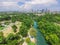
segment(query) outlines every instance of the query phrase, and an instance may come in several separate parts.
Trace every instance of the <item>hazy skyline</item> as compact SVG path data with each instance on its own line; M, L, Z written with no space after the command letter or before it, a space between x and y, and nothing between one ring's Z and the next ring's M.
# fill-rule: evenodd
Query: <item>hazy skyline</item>
M60 0L0 0L0 11L29 11L33 9L33 10L40 9L45 9L46 8L51 10L55 10L58 11L56 10L60 11Z

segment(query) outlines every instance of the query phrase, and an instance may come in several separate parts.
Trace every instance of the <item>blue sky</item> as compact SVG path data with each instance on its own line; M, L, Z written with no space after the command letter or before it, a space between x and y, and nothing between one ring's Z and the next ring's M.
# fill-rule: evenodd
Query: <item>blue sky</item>
M55 11L60 11L60 0L0 0L0 11L31 11L33 9L34 10L41 9L45 9L45 8Z

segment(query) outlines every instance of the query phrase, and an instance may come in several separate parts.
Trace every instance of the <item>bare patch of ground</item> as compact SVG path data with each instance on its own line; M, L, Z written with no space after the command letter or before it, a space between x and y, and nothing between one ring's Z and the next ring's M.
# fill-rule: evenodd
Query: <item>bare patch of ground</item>
M60 24L58 23L53 23L56 25L60 26Z
M6 37L11 33L15 34L20 31L19 30L19 29L21 25L21 22L17 21L14 23L9 24L6 28L4 28L2 32L3 32L4 36ZM17 31L18 32L14 33L12 27L11 26L15 24L17 27Z

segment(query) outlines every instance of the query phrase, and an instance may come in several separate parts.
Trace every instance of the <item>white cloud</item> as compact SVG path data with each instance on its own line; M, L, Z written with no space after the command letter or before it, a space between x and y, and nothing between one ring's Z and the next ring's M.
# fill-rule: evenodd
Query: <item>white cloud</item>
M31 7L36 7L38 5L43 5L47 6L48 5L49 6L54 4L54 5L58 3L57 0L32 0L28 1L24 0L6 0L1 2L0 3L0 8L3 7L6 9L11 9L11 10L15 9L22 10L28 10L33 8ZM24 4L22 5L18 5L18 2L24 2Z
M13 10L11 11L18 10L19 10L19 5L18 7L17 2L0 2L0 9L4 11L6 10L8 11L11 10L9 11Z
M11 6L14 5L12 6L16 5L17 2L2 2L2 6Z
M56 5L58 3L57 0L30 0L32 1L24 2L26 3L22 6L23 10L24 8L27 9L31 9L33 7L37 7L37 5L42 5L47 6Z
M57 4L57 1L55 0L33 0L25 3L34 4L45 4L43 5L48 4Z

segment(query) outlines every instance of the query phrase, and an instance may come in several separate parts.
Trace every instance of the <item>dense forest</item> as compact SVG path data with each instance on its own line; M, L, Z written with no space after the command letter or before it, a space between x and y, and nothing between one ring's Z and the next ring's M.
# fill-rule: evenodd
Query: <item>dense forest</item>
M38 27L40 30L40 31L43 35L45 39L48 44L49 45L60 45L60 14L46 14L43 16L41 16L37 18L36 19L38 23Z
M30 28L33 28L33 24L35 20L38 24L37 24L39 26L37 27L44 37L45 38L46 42L48 45L60 45L60 14L45 14L45 15L41 15L39 16L34 14L34 13L19 13L19 12L7 13L5 12L5 13L0 13L0 30L1 30L6 27L1 24L2 21L7 21L7 22L4 22L5 25L9 25L10 23L13 23L14 25L11 26L13 29L14 34L13 33L11 33L9 35L5 37L3 32L2 31L0 31L0 45L22 45L25 40L28 43L28 45L37 45L34 43L32 43L29 37L24 40L23 37L27 37L28 36L28 33L30 29L31 32L30 32L31 36L36 37L36 32L35 29L32 29L31 31ZM22 23L21 26L19 27L19 31L17 32L17 29L18 27L15 24L16 21L18 21ZM3 30L4 31L4 30ZM31 33L32 32L32 33Z

